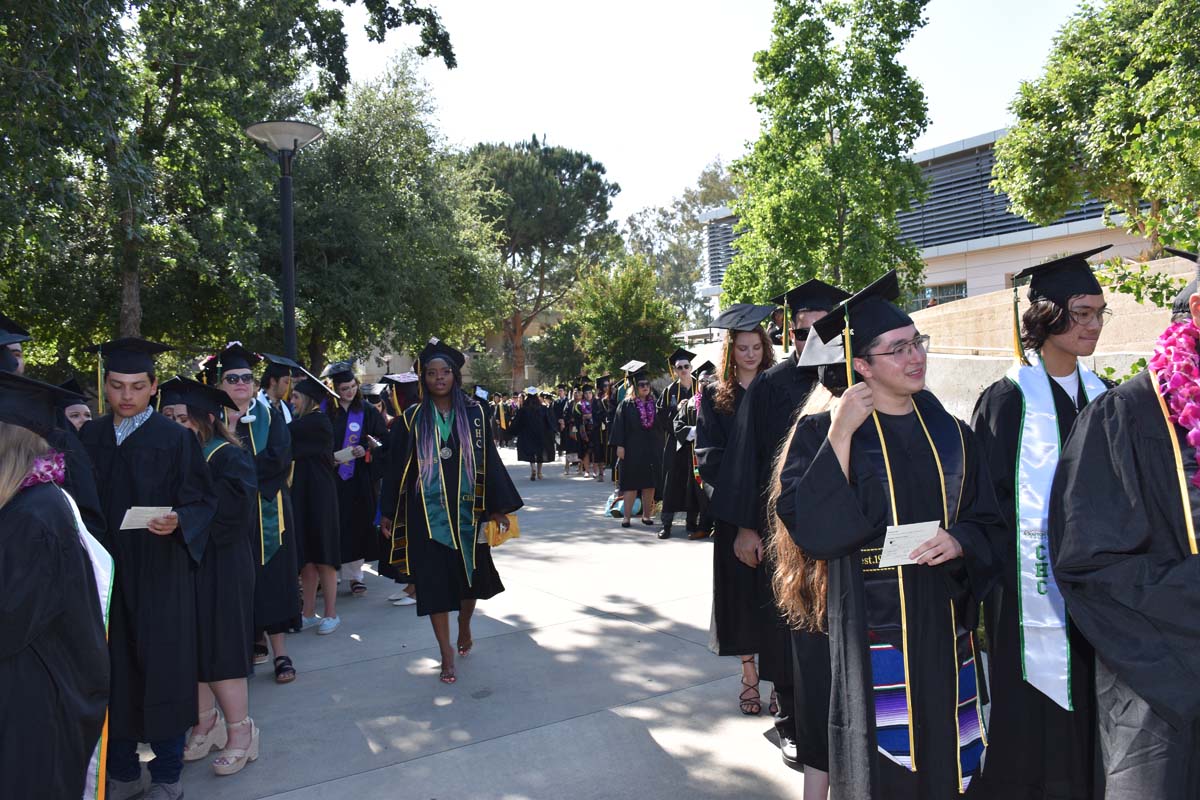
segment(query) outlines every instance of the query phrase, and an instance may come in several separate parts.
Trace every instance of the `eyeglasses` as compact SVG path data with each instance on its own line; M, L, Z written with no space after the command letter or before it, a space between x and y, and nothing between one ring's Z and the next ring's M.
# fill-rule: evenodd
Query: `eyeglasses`
M1090 308L1084 308L1077 310L1069 310L1068 312L1072 320L1076 324L1086 327L1097 321L1101 327L1106 324L1112 317L1112 311L1106 307L1098 310Z
M679 363L675 365L676 369L681 370L690 370L693 366L689 363Z
M911 340L897 344L889 350L880 352L863 354L866 356L890 356L897 359L909 358L916 353L925 354L927 351L930 340L930 335L920 335Z
M636 385L639 388L644 387L648 387L651 385L649 381L638 381Z
M239 383L252 384L254 380L253 373L247 373L245 374L227 374L223 376L223 381L230 385L235 385Z

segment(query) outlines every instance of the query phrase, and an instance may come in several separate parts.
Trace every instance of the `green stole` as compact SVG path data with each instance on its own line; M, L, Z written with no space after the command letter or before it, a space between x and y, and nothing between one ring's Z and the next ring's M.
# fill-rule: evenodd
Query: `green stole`
M266 565L282 546L284 513L282 491L277 490L272 497L264 496L260 488L258 493L261 565ZM255 398L247 413L254 415L254 420L246 424L250 434L251 451L256 458L260 450L267 447L271 422L271 410L269 404Z

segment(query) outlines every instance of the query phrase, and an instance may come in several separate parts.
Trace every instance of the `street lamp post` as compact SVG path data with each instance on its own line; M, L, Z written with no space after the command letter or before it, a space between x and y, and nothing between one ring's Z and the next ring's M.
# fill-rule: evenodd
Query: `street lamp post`
M247 136L276 154L281 171L279 184L281 227L282 288L284 308L284 346L286 357L296 360L298 352L295 313L295 276L293 226L292 162L299 150L322 136L324 132L320 127L308 123L291 120L258 122L244 129Z

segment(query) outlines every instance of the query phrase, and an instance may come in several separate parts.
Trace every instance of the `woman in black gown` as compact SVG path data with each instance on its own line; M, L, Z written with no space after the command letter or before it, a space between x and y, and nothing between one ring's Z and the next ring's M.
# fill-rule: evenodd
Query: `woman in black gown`
M652 390L649 376L644 367L633 373L634 391L624 399L616 409L611 434L611 443L616 449L619 489L623 494L623 527L630 528L634 497L641 492L641 520L644 525L653 526L655 497L662 475L662 455L665 443L665 436L658 422L657 402Z
M771 312L771 307L739 304L731 307L711 324L727 330L718 380L704 386L700 400L696 429L696 454L701 480L711 488L720 482L722 459L733 428L737 410L751 382L774 363L774 350L760 321ZM754 564L748 563L737 553L738 526L722 520L714 520L713 590L713 609L710 647L720 656L740 656L742 663L742 690L739 696L739 707L743 714L756 715L762 712L756 656L760 649L763 632L763 571L757 568L760 551Z
M541 400L536 389L532 387L526 391L523 403L517 411L511 429L517 436L518 459L530 464L530 480L541 479L543 465L547 459L547 442L551 443L551 452L553 448L554 425L549 408Z
M302 608L303 628L318 626L318 635L330 634L341 624L337 612L337 571L340 565L340 521L337 476L333 457L334 435L329 415L321 413L320 402L333 399L337 396L323 383L308 376L296 384L293 391L294 414L289 429L292 437L294 457L292 491L296 537L301 555ZM323 618L318 621L315 614L316 592L319 583L323 597Z
M203 760L213 748L221 750L212 763L218 775L235 774L257 755L259 732L248 714L248 677L252 671L252 644L254 633L254 596L255 570L251 540L256 521L257 483L253 459L219 417L223 410L237 407L223 391L180 377L175 388L183 407L173 419L198 435L219 504L208 530L209 538L196 577L198 677L198 721L191 731L184 753L184 761ZM216 705L225 716L222 726Z
M455 653L449 639L449 612L458 611L457 655L468 656L473 646L470 623L478 600L491 598L504 590L479 523L492 522L505 531L509 524L507 515L524 505L496 449L483 408L461 390L465 355L434 339L420 353L417 365L423 388L423 401L405 411L396 422L391 441L394 448L383 484L383 509L382 530L392 538L391 562L412 575L417 588L417 615L430 617L441 655L441 682L449 684L456 682Z

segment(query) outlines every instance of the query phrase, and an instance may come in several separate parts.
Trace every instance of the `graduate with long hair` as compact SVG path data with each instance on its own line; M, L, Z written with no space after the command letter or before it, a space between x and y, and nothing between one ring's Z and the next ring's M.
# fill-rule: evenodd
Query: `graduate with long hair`
M430 617L441 654L441 682L449 684L456 682L455 653L449 637L449 612L458 611L457 655L466 656L472 651L471 620L477 600L490 598L505 590L478 525L487 520L507 530L508 515L524 505L505 468L490 433L486 414L479 404L461 389L465 355L434 338L419 354L417 368L421 381L422 401L406 410L392 427L389 449L391 455L384 479L382 531L391 538L390 562L411 575L417 588L417 615Z

